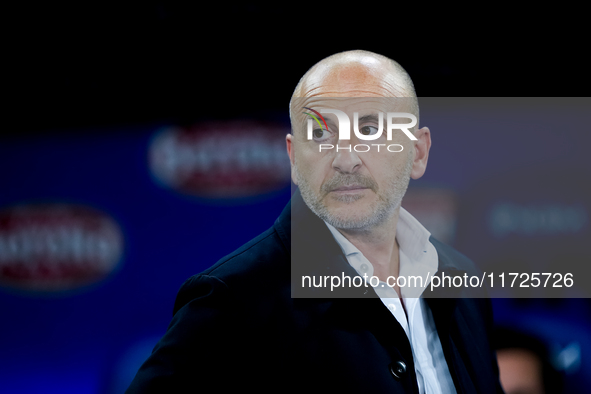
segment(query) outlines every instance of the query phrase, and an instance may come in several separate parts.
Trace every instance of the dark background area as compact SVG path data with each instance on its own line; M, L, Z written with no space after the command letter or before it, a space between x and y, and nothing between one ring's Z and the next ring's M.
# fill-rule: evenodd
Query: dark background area
M266 109L284 111L295 86L307 69L322 58L344 50L363 49L383 54L396 60L411 74L419 97L489 97L584 96L588 90L587 61L577 54L578 28L573 24L563 33L542 26L526 31L518 16L507 16L489 25L477 18L456 22L426 17L416 18L402 10L376 8L359 13L346 7L313 6L289 7L225 2L218 5L196 3L192 5L146 4L140 6L70 5L45 5L22 9L7 15L11 28L8 37L8 55L4 58L11 71L4 76L9 86L9 118L15 125L4 133L54 131L80 132L93 127L143 124L157 122L192 122L203 116L229 116L219 103L238 98L240 110L249 113Z
M176 292L183 282L269 227L290 198L289 184L257 196L218 200L185 194L158 184L147 167L147 155L156 132L164 126L190 127L204 121L271 117L286 125L289 99L300 77L318 60L342 50L365 49L396 59L412 76L418 97L575 97L588 95L588 68L574 23L562 28L560 34L544 24L520 33L521 17L505 15L486 26L478 15L457 22L442 18L436 23L397 8L350 9L303 5L287 7L223 2L218 5L174 5L153 3L140 5L31 5L6 13L9 28L5 53L5 124L0 135L0 212L16 205L55 202L82 204L106 213L116 221L123 232L124 250L116 268L103 280L92 285L55 292L25 290L4 281L0 293L0 391L10 393L120 393L168 325ZM579 175L591 170L585 153L590 140L588 122L539 135L546 113L541 113L536 126L521 124L519 137L511 148L496 155L490 145L499 139L472 131L467 120L463 131L454 131L436 111L423 117L446 131L435 145L425 184L451 188L460 202L457 248L480 262L479 245L520 248L523 239L515 234L510 245L487 238L481 219L495 199L508 198L523 202L544 190L544 178L533 187L522 180L543 173L558 162L580 169L576 174L557 170L572 187L554 197L558 204L574 196L588 196L589 179ZM495 316L498 323L524 329L544 338L564 369L571 392L581 392L589 383L591 310L587 299L539 300L496 299ZM527 239L528 248L561 251L544 237ZM514 165L525 174L506 183L503 174ZM579 249L568 251L577 259L587 258ZM488 122L480 115L472 116L476 126ZM512 141L507 130L502 141Z

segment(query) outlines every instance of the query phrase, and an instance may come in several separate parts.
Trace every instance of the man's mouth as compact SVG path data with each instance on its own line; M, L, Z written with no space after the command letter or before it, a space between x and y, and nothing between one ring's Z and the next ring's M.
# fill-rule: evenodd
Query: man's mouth
M368 189L369 188L363 185L347 185L345 186L340 186L330 191L335 192L354 192Z
M335 176L322 185L321 190L324 196L331 194L337 199L339 195L344 197L349 196L356 196L356 199L366 196L369 190L370 190L377 194L377 184L368 176L358 175L349 175L337 173Z

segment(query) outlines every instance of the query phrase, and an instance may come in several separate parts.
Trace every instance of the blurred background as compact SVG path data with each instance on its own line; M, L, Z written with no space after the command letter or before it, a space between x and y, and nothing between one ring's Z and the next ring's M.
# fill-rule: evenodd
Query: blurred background
M169 324L175 296L182 283L271 226L290 198L289 162L285 150L285 134L289 132L288 102L299 79L316 61L339 51L363 48L395 59L410 73L420 100L421 125L431 128L433 143L426 176L412 183L402 204L439 239L454 246L486 270L532 272L563 272L590 264L591 163L588 159L590 112L589 86L584 64L572 56L548 55L549 36L542 27L535 35L511 40L474 32L479 22L455 24L380 19L379 9L360 19L357 11L316 7L309 9L264 6L253 3L182 6L155 2L136 6L46 6L11 11L5 59L5 120L0 139L0 393L122 393ZM585 294L565 289L560 298L520 298L494 291L494 312L499 331L499 348L525 348L561 382L546 392L584 392L591 384L591 304ZM537 341L530 347L524 335Z

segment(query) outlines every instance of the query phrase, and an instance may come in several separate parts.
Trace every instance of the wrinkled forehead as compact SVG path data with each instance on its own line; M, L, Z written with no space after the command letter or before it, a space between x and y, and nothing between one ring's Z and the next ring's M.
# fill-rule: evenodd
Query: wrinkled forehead
M294 95L298 97L309 97L322 95L328 97L371 97L375 96L388 97L404 97L407 83L402 73L393 66L390 62L370 56L361 56L352 60L345 57L339 60L333 60L319 63L308 72L302 79Z
M291 104L291 112L292 128L299 129L305 127L307 120L311 118L309 114L321 114L327 122L332 121L333 123L337 121L336 115L329 113L322 114L324 110L338 110L346 114L352 123L356 112L359 119L371 116L377 119L381 113L385 121L387 113L413 113L412 108L412 103L414 99L409 97L333 97L315 96L313 97L293 97Z

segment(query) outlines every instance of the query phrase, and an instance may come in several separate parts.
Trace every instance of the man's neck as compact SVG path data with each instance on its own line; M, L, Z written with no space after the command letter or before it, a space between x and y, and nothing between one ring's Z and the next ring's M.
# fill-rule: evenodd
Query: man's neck
M388 276L398 276L399 270L399 246L396 240L396 231L398 220L400 206L392 212L389 218L385 220L381 223L368 229L359 230L355 229L338 229L354 246L358 248L374 267L374 276L376 276L382 281L386 283Z

